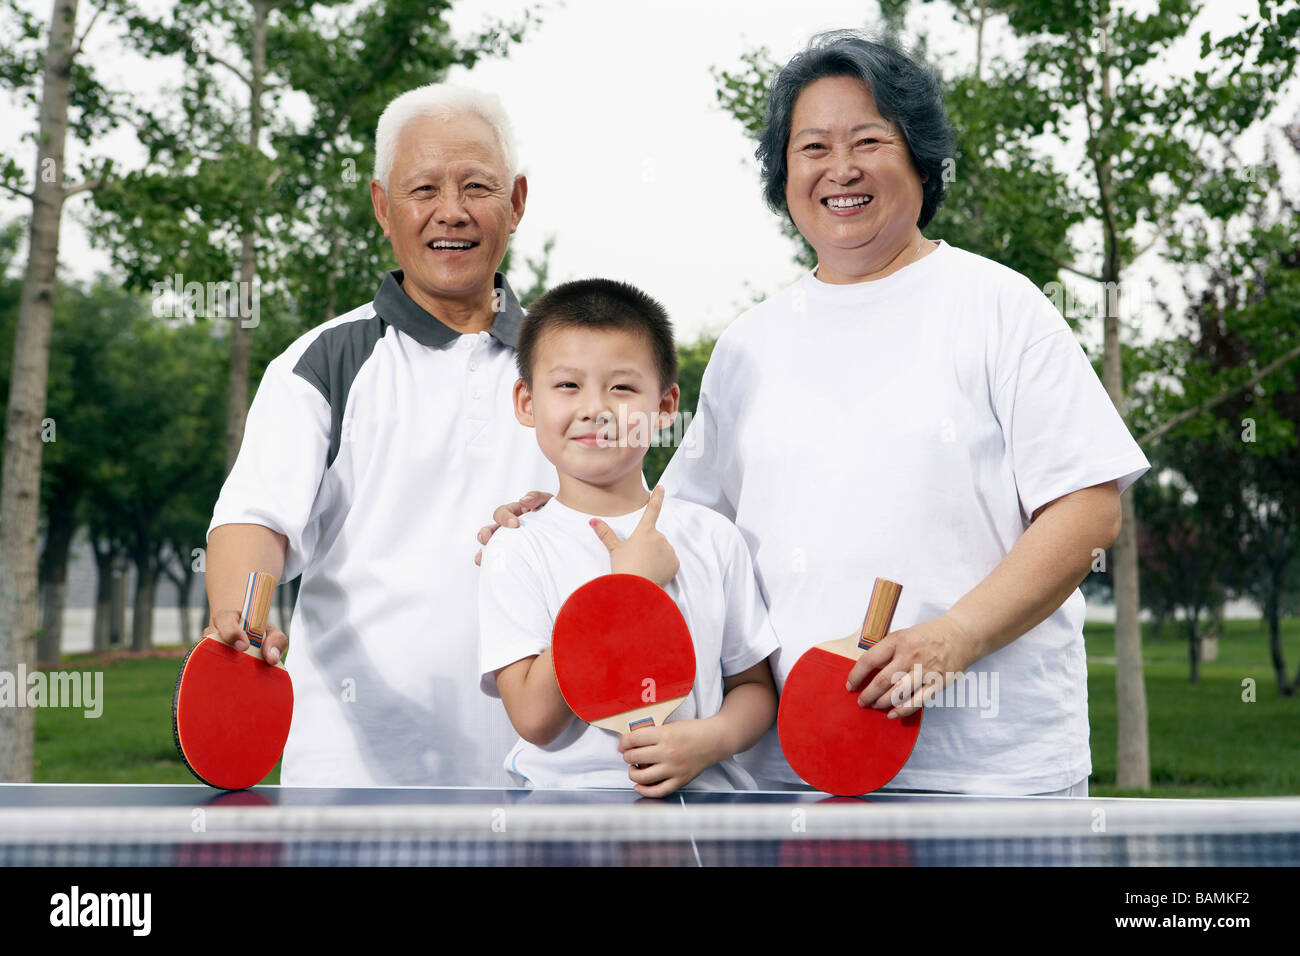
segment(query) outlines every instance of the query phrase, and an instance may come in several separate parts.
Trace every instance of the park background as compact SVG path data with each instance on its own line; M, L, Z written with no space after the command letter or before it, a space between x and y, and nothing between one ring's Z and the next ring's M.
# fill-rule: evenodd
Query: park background
M1300 793L1300 457L1295 438L1300 415L1300 85L1295 82L1300 13L1295 2L900 0L877 3L810 2L767 11L745 3L540 2L86 2L0 1L0 185L0 402L6 406L4 521L0 525L0 672L31 664L104 673L105 715L88 721L77 710L0 708L0 780L187 782L166 719L178 658L206 621L202 550L210 513L264 365L307 328L368 301L392 258L369 207L374 125L386 102L408 87L445 79L495 91L513 118L531 193L505 269L524 303L553 283L596 274L632 281L663 300L678 327L684 410L689 410L715 338L743 309L794 281L813 261L791 226L762 206L753 152L767 81L817 31L844 26L895 35L939 71L958 140L945 204L924 232L1022 271L1060 308L1099 369L1118 358L1126 419L1154 466L1131 493L1137 573L1123 582L1142 615L1115 606L1117 556L1101 556L1085 588L1095 793L1201 796ZM257 288L256 325L240 315L251 303L211 296L208 282ZM295 583L284 583L276 609L286 629ZM646 461L652 485L672 450L660 447ZM18 334L48 322L49 340Z

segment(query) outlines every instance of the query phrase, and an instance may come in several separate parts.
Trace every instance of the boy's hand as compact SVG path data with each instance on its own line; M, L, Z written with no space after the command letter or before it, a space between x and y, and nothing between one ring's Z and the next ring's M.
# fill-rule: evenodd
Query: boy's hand
M626 540L620 539L610 527L599 519L592 519L589 523L610 552L611 572L640 575L663 587L674 577L680 567L676 552L666 538L655 526L664 498L664 491L660 486L652 493L642 518L633 532Z
M707 768L724 758L718 753L718 735L710 724L711 719L689 719L669 722L660 727L645 728L622 735L619 748L626 762L630 764L629 777L634 783L636 792L641 796L658 798L667 796L689 783Z
M533 491L526 494L518 501L501 505L493 513L494 523L481 528L477 534L477 539L480 545L486 545L494 533L502 527L519 528L518 517L522 514L540 509L553 497L549 492ZM475 564L481 566L482 549L475 554Z

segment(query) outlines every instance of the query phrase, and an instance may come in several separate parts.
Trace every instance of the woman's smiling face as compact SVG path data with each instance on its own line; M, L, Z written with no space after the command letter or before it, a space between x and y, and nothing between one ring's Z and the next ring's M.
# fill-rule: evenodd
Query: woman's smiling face
M914 237L922 203L922 184L900 129L880 115L868 87L856 77L836 76L818 79L804 88L795 102L787 151L786 202L793 222L819 256L818 278L826 282L854 282L884 269Z

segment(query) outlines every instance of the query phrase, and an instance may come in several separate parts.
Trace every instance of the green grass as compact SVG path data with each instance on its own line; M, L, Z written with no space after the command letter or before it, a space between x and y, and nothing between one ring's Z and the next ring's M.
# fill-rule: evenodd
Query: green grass
M181 761L172 737L170 706L181 660L170 658L119 659L101 663L91 654L66 658L59 670L67 672L90 669L103 674L103 712L99 718L87 718L82 709L46 708L36 711L34 782L163 783L189 784L198 782ZM279 764L265 782L279 783Z
M1186 640L1179 624L1167 624L1159 640L1144 632L1144 652L1152 781L1151 796L1182 797L1300 795L1300 697L1279 698L1263 626L1257 621L1229 621L1215 662L1202 662L1200 684L1189 684ZM120 659L99 665L91 656L68 658L61 670L93 668L104 674L104 712L99 719L86 719L80 710L46 708L37 711L35 780L41 782L191 783L195 780L180 761L172 739L169 707L180 660L167 658ZM1093 768L1089 792L1099 796L1143 795L1115 788L1116 720L1113 626L1092 624L1086 629ZM1300 665L1300 618L1284 621L1284 653L1291 676ZM1255 702L1243 702L1243 679L1254 679ZM279 766L266 782L279 782Z
M1201 663L1199 684L1189 684L1188 643L1180 622L1167 623L1159 639L1144 628L1143 650L1153 796L1182 797L1300 795L1300 697L1280 698L1269 654L1267 632L1259 621L1228 621L1216 661ZM1089 674L1089 703L1093 768L1089 793L1101 796L1133 796L1141 793L1115 788L1117 729L1113 626L1092 624L1085 629ZM1283 650L1291 678L1300 664L1300 619L1283 621ZM1246 679L1254 681L1254 702L1243 701Z

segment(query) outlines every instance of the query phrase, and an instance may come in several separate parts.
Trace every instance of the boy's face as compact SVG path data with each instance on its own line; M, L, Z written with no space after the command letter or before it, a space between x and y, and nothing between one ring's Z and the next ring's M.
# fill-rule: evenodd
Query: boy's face
M531 390L520 380L515 387L515 414L521 423L536 429L539 447L560 473L592 485L609 486L635 475L639 484L642 460L657 429L669 426L678 408L679 386L661 387L649 339L637 333L615 329L593 330L559 326L544 332L534 351Z

